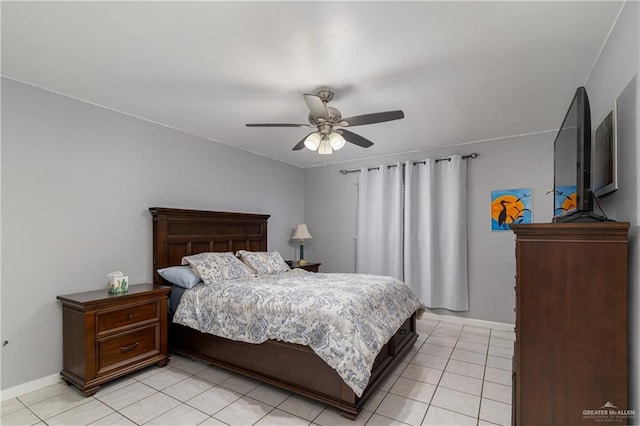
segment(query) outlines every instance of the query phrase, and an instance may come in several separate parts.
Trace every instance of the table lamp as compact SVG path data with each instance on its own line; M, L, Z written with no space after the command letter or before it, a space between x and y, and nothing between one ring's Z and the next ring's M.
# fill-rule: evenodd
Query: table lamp
M310 233L306 224L298 224L291 238L291 239L296 240L296 239L300 241L300 255L299 264L304 266L307 262L304 258L304 239L311 239L312 235Z

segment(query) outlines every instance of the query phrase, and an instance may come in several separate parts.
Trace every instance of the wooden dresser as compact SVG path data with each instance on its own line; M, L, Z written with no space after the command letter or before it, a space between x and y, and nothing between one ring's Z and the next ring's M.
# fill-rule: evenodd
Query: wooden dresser
M598 424L604 421L608 424L627 424L627 417L619 412L628 409L627 336L627 235L629 223L563 223L516 225L511 227L516 235L516 337L514 351L513 392L513 424L521 426Z
M169 359L167 337L167 309L168 297L171 287L149 284L130 285L128 292L123 294L108 294L107 289L59 296L63 309L63 369L60 374L67 383L75 384L86 396L94 395L105 382L156 363L161 366L166 365Z

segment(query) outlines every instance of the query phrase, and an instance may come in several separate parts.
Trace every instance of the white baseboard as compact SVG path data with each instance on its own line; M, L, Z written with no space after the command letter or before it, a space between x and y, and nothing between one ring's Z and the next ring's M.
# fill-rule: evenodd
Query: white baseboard
M453 323L473 326L487 328L491 328L504 331L514 331L514 324L505 323L488 321L464 317L440 314L428 312L424 312L422 318Z
M18 385L6 389L0 390L0 401L5 401L40 389L61 382L60 374L56 373L48 376L37 379Z

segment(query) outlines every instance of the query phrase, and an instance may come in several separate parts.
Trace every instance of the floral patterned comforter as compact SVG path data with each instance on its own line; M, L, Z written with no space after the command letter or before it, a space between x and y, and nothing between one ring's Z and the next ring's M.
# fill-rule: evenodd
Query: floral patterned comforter
M424 306L407 285L391 277L361 274L311 273L298 268L285 273L225 281L211 285L200 284L185 292L172 321L200 331L243 342L260 343L272 339L308 346L341 376L357 395L361 396L370 378L370 371L376 356L401 325L416 311L421 314Z

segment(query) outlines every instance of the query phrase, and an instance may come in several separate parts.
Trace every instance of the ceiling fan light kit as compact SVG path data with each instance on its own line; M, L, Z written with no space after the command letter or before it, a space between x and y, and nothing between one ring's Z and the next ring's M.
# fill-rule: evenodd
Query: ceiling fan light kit
M333 151L330 143L328 139L323 139L320 144L319 148L318 149L318 153L322 155L328 155L332 153Z
M305 147L312 151L318 151L318 154L327 155L344 147L346 141L342 135L335 131L333 131L327 135L322 135L318 132L314 132L307 136L303 143Z
M342 135L337 132L333 132L329 134L329 140L332 148L337 151L341 149L345 145L346 141Z
M321 141L321 137L319 133L315 132L314 132L309 135L308 135L304 141L304 146L310 150L312 151L316 151L319 147Z
M335 108L325 105L335 97L333 91L329 89L321 89L315 94L305 94L304 99L309 109L309 124L246 124L247 127L316 127L317 131L309 134L293 147L294 151L303 149L305 147L322 155L327 155L342 148L348 142L364 148L371 147L374 143L359 135L344 129L334 129L338 127L344 127L378 123L405 118L403 111L399 110L375 113L354 116L343 119L341 113Z

